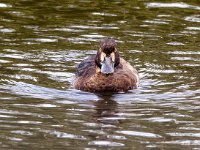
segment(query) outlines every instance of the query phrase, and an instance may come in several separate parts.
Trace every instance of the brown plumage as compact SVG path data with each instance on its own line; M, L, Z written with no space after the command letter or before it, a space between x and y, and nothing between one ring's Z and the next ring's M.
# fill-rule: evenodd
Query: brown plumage
M127 62L122 58L120 58L116 48L116 44L113 38L106 38L102 40L100 44L100 48L96 55L93 55L88 58L84 60L78 65L77 70L76 77L74 83L74 87L77 89L85 91L96 92L125 92L132 89L137 87L139 83L139 77L136 69L134 68Z

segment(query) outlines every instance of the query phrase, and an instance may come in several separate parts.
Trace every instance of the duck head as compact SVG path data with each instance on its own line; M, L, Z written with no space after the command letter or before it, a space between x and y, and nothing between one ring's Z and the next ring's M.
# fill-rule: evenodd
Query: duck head
M100 72L107 75L114 73L114 68L118 66L120 62L119 54L116 48L117 44L116 44L115 40L109 37L105 38L100 42L100 47L96 55L95 61L97 69L96 68L96 72Z

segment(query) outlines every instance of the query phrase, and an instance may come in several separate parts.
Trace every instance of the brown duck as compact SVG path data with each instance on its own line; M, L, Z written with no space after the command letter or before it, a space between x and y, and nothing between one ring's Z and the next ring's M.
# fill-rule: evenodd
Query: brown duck
M77 89L85 91L94 92L125 92L132 89L137 88L139 84L139 78L137 70L134 68L127 62L122 58L120 58L119 53L116 48L117 45L114 39L113 39L109 37L107 38L106 38L101 41L99 50L98 50L96 55L93 55L82 61L77 67L76 77L74 83L74 87Z

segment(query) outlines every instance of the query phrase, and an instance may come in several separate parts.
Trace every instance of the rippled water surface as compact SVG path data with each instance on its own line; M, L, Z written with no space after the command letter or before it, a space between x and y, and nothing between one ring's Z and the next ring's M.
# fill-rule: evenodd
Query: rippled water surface
M0 149L38 149L42 148L55 149L82 149L86 150L101 149L158 149L195 150L200 149L200 40L200 0L186 1L175 0L166 2L153 0L127 1L117 0L109 1L73 0L69 2L57 0L41 1L26 0L20 1L2 0L0 4L0 121ZM121 56L135 66L139 72L141 80L140 87L127 93L105 94L96 94L84 92L73 89L72 84L76 66L79 62L90 55L95 54L100 40L107 36L113 36L117 41Z

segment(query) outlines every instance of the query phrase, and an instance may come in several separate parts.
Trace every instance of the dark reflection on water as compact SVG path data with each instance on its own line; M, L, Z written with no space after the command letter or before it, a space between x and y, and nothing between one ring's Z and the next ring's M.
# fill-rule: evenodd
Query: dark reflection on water
M87 1L83 0L63 1L4 1L0 2L1 19L0 24L0 137L0 149L36 149L40 148L61 149L167 149L200 149L200 132L199 103L200 95L200 43L199 38L200 8L199 1L182 1L178 0L167 2L145 0L141 1ZM141 80L140 87L127 93L91 93L75 90L72 86L76 65L83 59L97 52L99 40L107 36L113 36L117 41L121 56L138 69Z

